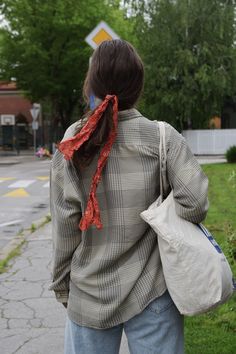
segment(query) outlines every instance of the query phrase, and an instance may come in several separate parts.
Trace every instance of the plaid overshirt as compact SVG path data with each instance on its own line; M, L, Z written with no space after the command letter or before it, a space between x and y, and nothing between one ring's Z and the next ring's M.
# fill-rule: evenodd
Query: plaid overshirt
M71 320L83 326L98 328L109 328L126 321L142 311L150 302L164 293L166 289L159 253L156 234L140 217L140 213L148 207L160 195L159 174L159 129L155 121L151 121L144 117L135 109L119 112L118 134L103 172L97 191L103 229L98 231L93 225L87 231L81 232L78 227L81 216L86 208L92 177L96 169L97 157L86 170L78 173L71 162L65 160L58 150L54 155L51 166L51 203L53 250L52 282L49 289L54 291L58 302L68 302L67 312ZM174 193L177 213L187 220L197 223L205 218L208 207L207 191L208 181L197 161L186 144L184 138L169 124L165 123L166 135L168 179ZM67 130L64 139L73 136L79 121Z

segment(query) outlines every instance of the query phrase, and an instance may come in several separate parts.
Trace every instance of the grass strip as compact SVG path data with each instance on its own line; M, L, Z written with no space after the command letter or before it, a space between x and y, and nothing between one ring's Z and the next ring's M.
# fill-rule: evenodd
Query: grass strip
M21 253L21 249L22 245L26 242L26 240L22 240L21 242L15 249L10 252L6 258L0 261L0 274L1 274L7 271L8 267L8 265L9 261L15 257L20 255Z
M236 164L230 164L226 163L224 164L203 165L203 169L209 179L209 192L210 208L206 219L204 223L211 232L221 247L229 262L236 278ZM236 354L236 297L235 295L225 304L220 306L216 309L206 314L198 316L185 318L185 354Z
M22 238L22 240L4 259L0 260L0 274L1 274L7 271L9 261L13 258L20 255L21 253L21 249L22 245L26 242L25 235L26 232L30 232L30 234L34 233L37 230L42 227L46 224L51 221L51 217L49 213L48 215L45 216L44 220L43 220L38 223L32 223L30 228L29 229L21 230L19 231L17 236L23 237Z

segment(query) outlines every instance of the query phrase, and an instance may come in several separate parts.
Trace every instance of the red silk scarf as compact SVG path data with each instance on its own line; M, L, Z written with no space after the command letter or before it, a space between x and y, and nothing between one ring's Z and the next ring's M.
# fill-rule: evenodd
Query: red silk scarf
M63 141L60 143L58 149L63 154L65 159L68 160L72 158L75 151L81 147L83 143L87 141L96 128L98 123L101 118L103 113L106 109L110 101L113 101L113 127L109 134L108 139L101 151L98 161L97 168L92 180L89 197L84 215L82 217L79 226L82 231L87 230L90 225L94 224L98 229L102 229L99 206L96 195L96 191L98 184L101 179L101 174L103 169L105 165L113 144L116 138L117 133L118 119L118 101L117 96L113 95L107 95L104 100L90 117L79 133L74 136L73 137Z

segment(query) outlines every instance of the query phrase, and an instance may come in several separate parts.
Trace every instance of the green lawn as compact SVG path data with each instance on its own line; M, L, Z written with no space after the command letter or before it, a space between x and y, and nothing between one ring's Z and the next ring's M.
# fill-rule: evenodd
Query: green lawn
M207 218L204 223L214 236L230 262L235 277L236 279L236 164L217 164L215 165L205 165L203 168L209 179L209 193L210 207ZM236 295L226 304L221 306L217 309L204 315L185 318L185 335L186 347L185 345L186 354L236 354Z

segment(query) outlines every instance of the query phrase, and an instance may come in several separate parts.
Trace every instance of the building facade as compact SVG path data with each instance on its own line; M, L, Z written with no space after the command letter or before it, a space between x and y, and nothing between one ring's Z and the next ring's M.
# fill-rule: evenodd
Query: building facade
M0 82L0 148L4 150L20 149L29 149L33 144L32 119L30 111L32 107L32 103L28 99L24 97L22 91L18 90L15 82Z

